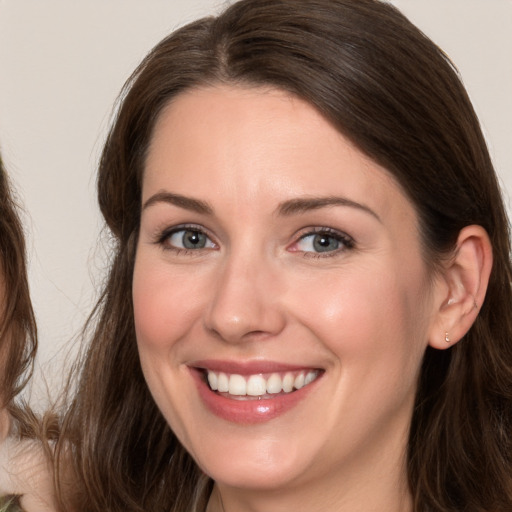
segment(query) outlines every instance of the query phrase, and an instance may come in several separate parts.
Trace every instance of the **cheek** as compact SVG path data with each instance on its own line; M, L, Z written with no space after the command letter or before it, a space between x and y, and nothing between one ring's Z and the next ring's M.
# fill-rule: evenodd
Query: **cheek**
M166 265L140 250L135 263L132 289L136 337L141 365L149 389L156 403L169 422L173 418L173 428L178 432L185 432L176 410L187 410L186 395L182 389L183 380L181 376L183 370L180 366L180 341L190 330L195 309L194 301L186 291L192 288L184 283L185 276L180 276L179 272L170 273Z
M301 322L309 328L338 358L346 363L352 358L363 361L393 361L393 364L404 364L411 359L416 363L425 348L427 328L426 323L417 319L426 317L425 310L428 305L428 294L424 272L420 267L413 272L403 273L390 262L386 264L374 265L369 264L346 272L331 273L325 281L302 281L299 292L294 293L294 297L303 297L292 306L297 312Z
M141 352L145 350L158 351L168 349L178 340L186 334L196 315L199 295L195 290L190 274L186 275L179 272L168 272L163 264L154 261L142 254L137 260L135 265L132 290L134 310L134 319L138 345Z
M331 393L333 407L329 417L323 421L342 436L359 436L364 429L374 430L385 424L384 418L398 417L403 419L409 417L416 390L420 367L426 345L426 323L416 320L425 316L422 311L427 301L421 273L404 278L399 272L393 272L391 267L383 268L376 267L371 272L369 268L357 273L340 275L323 287L310 284L309 292L301 310L301 320L332 354L331 374L334 378Z

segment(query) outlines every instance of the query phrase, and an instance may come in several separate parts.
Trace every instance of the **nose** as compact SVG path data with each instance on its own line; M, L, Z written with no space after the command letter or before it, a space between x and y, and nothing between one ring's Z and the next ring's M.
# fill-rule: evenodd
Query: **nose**
M284 328L286 321L286 316L280 300L281 294L280 277L276 268L272 269L272 264L252 257L237 257L232 255L223 265L216 278L209 303L205 311L204 320L206 329L225 342L236 343L257 339L266 339L279 334Z

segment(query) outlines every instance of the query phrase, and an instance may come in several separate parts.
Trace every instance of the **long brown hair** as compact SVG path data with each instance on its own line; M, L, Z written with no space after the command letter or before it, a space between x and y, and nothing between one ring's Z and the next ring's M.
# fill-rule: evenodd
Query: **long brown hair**
M1 158L0 159L0 271L3 301L0 305L0 408L4 406L12 406L13 399L25 385L31 373L33 361L37 346L37 335L35 319L30 299L26 267L26 260L24 236L18 213L19 208L14 198Z
M425 257L432 268L453 248L460 229L473 223L485 227L491 240L495 259L487 296L475 324L460 343L446 351L426 350L410 432L407 471L416 511L512 511L511 452L512 430L512 279L508 225L495 173L474 111L456 71L446 55L395 8L377 0L241 0L216 17L203 19L185 26L157 44L126 83L100 162L98 180L98 201L114 243L114 255L104 292L94 314L95 327L81 373L78 388L65 419L61 449L72 454L77 488L84 498L78 509L98 511L182 511L203 509L212 485L181 446L159 412L145 384L138 359L133 320L131 286L141 204L141 186L146 154L155 122L163 107L182 91L198 86L222 83L277 87L310 102L363 152L392 173L415 206L419 218Z

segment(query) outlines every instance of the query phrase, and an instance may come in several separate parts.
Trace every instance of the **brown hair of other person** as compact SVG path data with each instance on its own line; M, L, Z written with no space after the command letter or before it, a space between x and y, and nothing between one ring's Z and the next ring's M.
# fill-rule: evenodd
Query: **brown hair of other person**
M452 250L461 229L473 223L485 227L492 243L494 264L485 302L473 327L460 343L445 351L427 350L422 367L408 445L407 473L416 511L512 511L511 459L512 419L512 279L508 225L498 183L478 121L462 83L448 57L391 5L375 0L241 0L219 15L189 24L156 45L127 82L99 165L98 194L100 207L115 244L110 273L91 322L96 322L76 392L64 423L60 450L72 455L78 493L84 497L75 508L90 511L187 511L204 509L211 485L182 447L159 412L144 381L137 354L131 297L132 277L141 205L141 185L146 155L155 122L165 106L181 92L199 86L221 84L270 87L287 91L309 102L362 151L392 174L418 211L425 260L434 272Z
M14 199L6 172L0 158L0 270L2 279L0 281L3 285L2 295L4 299L0 309L0 359L1 363L0 378L0 398L2 406L12 406L12 401L25 385L31 373L33 361L37 346L37 333L35 319L30 299L26 267L26 259L24 235L18 214L19 209Z

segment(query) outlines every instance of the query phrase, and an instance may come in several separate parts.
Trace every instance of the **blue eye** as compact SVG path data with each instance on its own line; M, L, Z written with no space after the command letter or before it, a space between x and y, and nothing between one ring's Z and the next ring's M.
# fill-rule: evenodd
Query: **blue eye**
M353 240L347 236L337 232L332 232L327 230L323 230L315 233L309 233L301 237L295 245L295 250L307 253L330 253L353 247Z
M210 240L206 234L199 230L195 229L188 229L185 228L181 229L175 230L170 234L164 237L164 243L177 249L196 250L208 248L214 248L215 244Z

